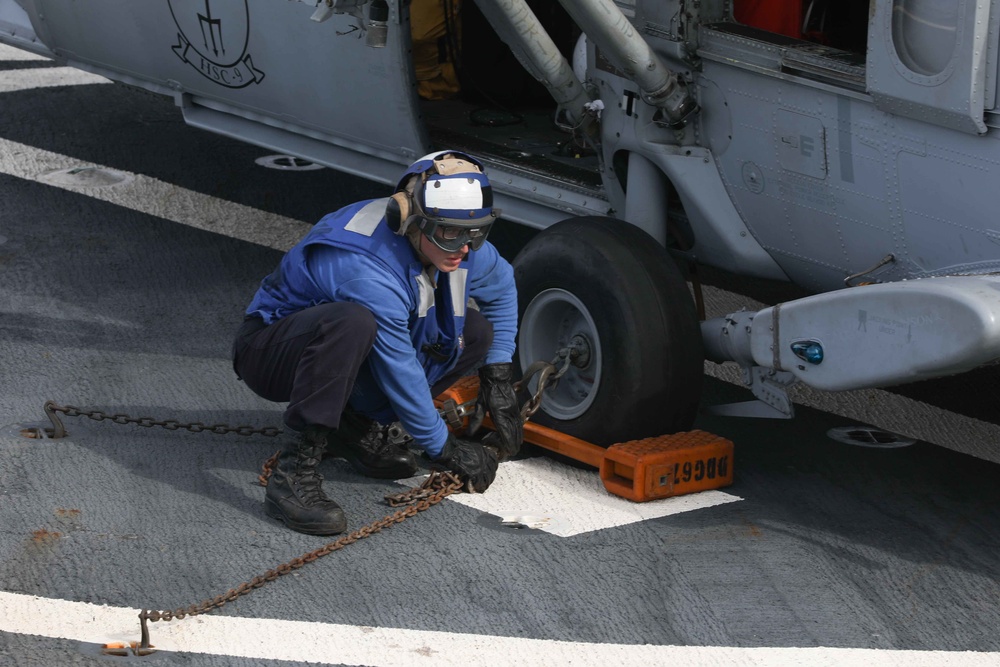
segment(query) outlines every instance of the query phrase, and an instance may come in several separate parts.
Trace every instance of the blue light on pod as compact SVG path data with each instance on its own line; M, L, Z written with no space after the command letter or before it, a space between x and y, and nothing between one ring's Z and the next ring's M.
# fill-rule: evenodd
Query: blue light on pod
M811 364L818 365L824 360L824 351L820 342L815 340L804 340L802 341L796 341L791 344L791 350L797 357Z

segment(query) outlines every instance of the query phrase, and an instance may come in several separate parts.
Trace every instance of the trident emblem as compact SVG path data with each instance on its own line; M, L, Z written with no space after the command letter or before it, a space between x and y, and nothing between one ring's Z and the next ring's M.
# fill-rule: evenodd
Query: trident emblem
M208 38L209 36L211 39L213 54L218 57L220 48L224 56L225 50L222 42L221 19L216 18L212 18L211 11L210 0L205 0L205 15L198 13L198 18L200 25L205 48L209 49ZM208 37L206 37L206 26L208 30ZM218 43L215 37L218 36Z

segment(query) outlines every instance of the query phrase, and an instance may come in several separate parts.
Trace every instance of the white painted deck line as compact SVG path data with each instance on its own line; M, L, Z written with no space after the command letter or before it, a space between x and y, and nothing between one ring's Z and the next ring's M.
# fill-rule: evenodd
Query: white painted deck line
M789 391L794 402L842 416L851 422L875 426L1000 464L1000 426L947 411L918 401L877 389L831 393L814 390L797 384ZM134 174L133 182L109 188L73 189L79 193L178 223L280 250L288 250L316 221L303 222L190 191L150 177ZM80 166L100 166L0 138L0 173L31 180L51 171ZM722 315L744 308L757 309L764 306L744 296L711 287L704 287L707 317ZM719 365L706 361L705 374L743 387L739 369L733 364ZM12 76L21 71L0 72L0 86ZM24 70L29 78L38 75L39 70ZM9 51L24 52L0 45ZM753 398L747 390L747 400ZM94 76L81 72L84 77Z
M485 494L458 494L448 497L452 501L495 516L499 527L501 522L514 522L562 537L567 537L738 501L743 498L716 490L639 503L633 502L610 494L603 485L596 470L575 468L546 458L541 457L501 463L496 480ZM426 478L422 476L399 482L411 486L417 486Z
M287 250L311 228L310 224L192 191L148 176L115 170L132 177L125 183L109 187L65 187L65 189L132 210L181 224L281 250ZM82 167L111 168L0 138L0 173L34 181L51 172L63 169ZM47 181L51 187L60 187Z
M4 44L0 44L0 61L37 61L48 60L48 58L32 53Z
M0 79L0 93L13 92L48 87L96 84L111 84L110 79L70 67L54 67L52 68L42 68L6 71ZM0 61L4 60L0 54Z
M819 647L797 648L637 645L576 642L317 623L270 619L254 619L210 614L176 621L149 623L151 644L161 651L292 661L387 667L412 667L417 664L438 667L468 667L513 664L524 666L567 664L598 667L679 664L688 667L735 665L792 665L864 667L877 663L881 667L982 667L998 665L1000 653L888 650ZM139 610L0 592L0 631L103 645L112 642L130 642L139 640Z

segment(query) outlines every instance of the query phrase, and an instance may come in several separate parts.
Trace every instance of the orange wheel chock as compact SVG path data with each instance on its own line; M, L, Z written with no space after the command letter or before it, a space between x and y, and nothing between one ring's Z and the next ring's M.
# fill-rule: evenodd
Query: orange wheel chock
M523 427L525 441L599 469L601 481L610 493L635 502L641 502L729 486L733 481L734 447L732 441L704 431L696 430L614 444L606 449L528 420ZM461 379L437 398L436 403L439 409L474 401L478 393L478 378L470 376ZM493 428L488 415L483 423L486 428Z

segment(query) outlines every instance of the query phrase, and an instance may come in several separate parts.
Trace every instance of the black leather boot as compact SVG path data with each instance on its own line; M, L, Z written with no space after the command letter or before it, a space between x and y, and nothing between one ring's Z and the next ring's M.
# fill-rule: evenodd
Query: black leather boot
M323 477L316 472L326 446L326 439L330 429L310 427L301 433L297 442L282 452L266 487L265 510L268 515L284 522L287 527L298 532L314 535L331 535L343 532L347 526L346 516L338 504L325 495L322 488Z
M328 441L330 448L329 455L343 457L360 473L366 476L383 479L400 479L413 476L418 468L415 457L406 446L407 441L399 442L389 436L389 427L380 424L349 408L345 408L338 429L329 432Z

